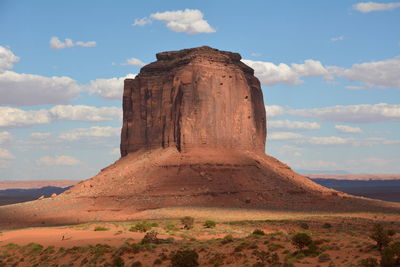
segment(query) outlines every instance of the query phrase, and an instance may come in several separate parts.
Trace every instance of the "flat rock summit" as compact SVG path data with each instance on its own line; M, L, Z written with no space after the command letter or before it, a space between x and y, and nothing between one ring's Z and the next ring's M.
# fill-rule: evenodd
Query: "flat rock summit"
M157 61L144 66L135 78L125 80L123 99L123 124L121 134L121 158L95 176L80 183L71 189L55 197L7 206L0 207L0 226L5 227L51 224L69 224L93 221L111 221L132 219L141 211L166 207L191 206L303 211L352 212L378 211L383 212L400 212L400 204L357 197L323 187L296 173L288 166L274 158L265 154L266 126L267 120L260 82L254 75L253 69L243 63L239 54L219 50L204 46L196 48L157 53Z

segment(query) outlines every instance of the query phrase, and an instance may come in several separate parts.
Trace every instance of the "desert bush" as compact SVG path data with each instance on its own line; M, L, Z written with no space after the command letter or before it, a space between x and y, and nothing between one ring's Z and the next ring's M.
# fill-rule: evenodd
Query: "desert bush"
M370 236L370 238L376 241L376 245L379 251L380 251L390 243L391 239L390 237L381 224L375 224L372 229Z
M318 258L318 261L321 262L325 262L330 260L330 255L326 253L321 254Z
M153 265L161 265L162 264L162 260L160 259L156 259L153 263Z
M101 226L96 226L94 229L94 231L107 231L111 229Z
M389 236L394 236L396 233L397 232L393 229L388 229L387 232Z
M184 229L192 229L194 225L194 218L189 216L184 216L186 217L182 217L180 220L184 227Z
M332 225L329 223L325 223L321 226L323 227L321 228L328 229L332 228Z
M174 231L178 229L177 228L176 223L172 222L166 222L164 225L164 230L168 231L166 232L170 231Z
M359 264L362 267L378 267L379 265L377 259L370 257L368 258L362 259Z
M221 244L226 244L234 241L233 236L230 234L226 235L221 241Z
M132 267L141 267L142 265L143 264L139 261L136 261L132 263L131 266Z
M206 228L215 228L216 226L216 222L211 220L208 220L204 222L203 226Z
M309 246L313 243L312 239L309 235L305 233L299 232L292 236L291 240L292 244L298 248L300 250L301 250L305 247Z
M119 256L117 256L113 258L113 266L116 267L124 267L125 265L124 260Z
M389 246L385 248L381 251L381 261L380 263L381 267L395 267L400 266L400 241L393 243Z
M300 222L300 227L306 230L309 229L309 225L307 223L303 222L301 224Z
M141 244L151 244L151 243L155 244L159 243L159 239L157 237L158 233L155 231L150 231L149 233L148 231L141 241Z
M146 232L150 230L153 227L152 224L146 221L142 221L135 224L134 226L130 227L129 231L134 232Z
M220 253L218 253L218 252L214 254L210 259L208 263L213 265L215 267L220 266L224 264L224 260L226 256L224 254Z
M252 235L265 235L265 232L260 229L255 229L252 233Z
M196 251L189 249L185 249L187 250L180 250L174 253L171 259L171 266L174 267L195 267L199 266L198 259L198 254Z
M272 252L285 247L283 247L283 246L279 244L271 243L272 244L268 244L268 250Z

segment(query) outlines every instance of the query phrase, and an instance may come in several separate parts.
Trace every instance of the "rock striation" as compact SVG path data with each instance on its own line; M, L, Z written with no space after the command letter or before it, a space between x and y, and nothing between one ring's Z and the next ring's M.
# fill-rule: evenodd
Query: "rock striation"
M241 62L239 54L222 51L208 47L195 48L157 54L157 61L143 67L137 77L125 81L123 99L123 125L121 133L121 158L95 176L80 183L59 195L30 202L0 207L0 227L14 227L31 225L68 224L92 221L110 221L143 218L142 212L161 208L181 206L188 207L252 208L274 210L319 211L363 211L400 212L400 204L357 197L323 187L292 171L289 166L265 154L266 116L260 84L252 69Z
M266 134L266 117L262 93L259 81L254 75L254 70L241 62L241 56L236 53L226 52L205 46L201 47L157 54L157 61L142 68L139 75L132 79L125 79L123 99L123 124L121 136L121 156L140 150L150 150L158 148L175 147L179 150L189 151L194 148L204 148L211 149L218 148L248 150L264 153Z

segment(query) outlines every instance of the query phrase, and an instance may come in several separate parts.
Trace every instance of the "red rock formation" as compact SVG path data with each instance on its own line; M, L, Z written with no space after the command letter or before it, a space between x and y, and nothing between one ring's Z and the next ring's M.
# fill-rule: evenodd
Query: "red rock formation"
M356 197L323 187L294 172L286 165L264 153L266 131L265 112L262 93L258 79L254 77L252 69L240 62L240 55L205 47L156 54L158 61L145 66L136 78L126 80L123 99L124 116L121 137L121 158L95 176L78 184L73 188L55 197L14 205L0 207L0 225L5 227L48 224L62 224L104 220L125 220L135 218L140 211L173 206L201 206L316 211L359 211L400 212L400 204Z
M192 148L227 148L256 151L264 154L266 133L266 119L262 93L258 79L254 75L254 70L242 63L240 54L221 51L206 46L198 48L156 54L158 60L142 68L140 74L133 79L126 79L123 98L123 126L121 136L121 155L125 156L130 152L141 150L148 150L173 146L180 150L188 151Z

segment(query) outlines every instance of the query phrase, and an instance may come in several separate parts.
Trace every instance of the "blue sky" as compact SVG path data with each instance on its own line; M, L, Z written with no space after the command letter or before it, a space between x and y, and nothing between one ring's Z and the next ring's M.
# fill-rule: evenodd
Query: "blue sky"
M268 137L266 151L296 169L305 172L392 173L400 173L400 26L400 2L320 1L170 1L21 1L1 0L0 5L0 179L87 179L118 158L119 134L121 123L121 97L124 77L132 77L140 71L140 67L155 60L155 54L159 52L208 45L216 48L240 53L245 63L253 67L262 84L268 119Z

